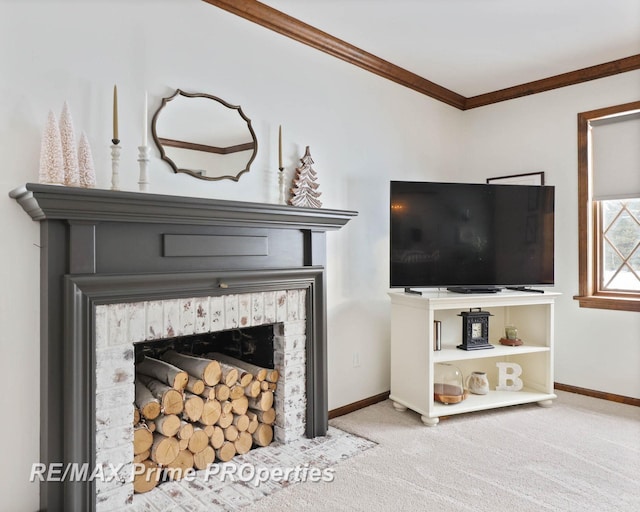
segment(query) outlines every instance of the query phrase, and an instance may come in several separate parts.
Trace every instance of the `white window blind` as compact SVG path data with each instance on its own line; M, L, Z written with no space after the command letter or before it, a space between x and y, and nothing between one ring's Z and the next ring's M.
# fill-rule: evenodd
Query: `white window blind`
M635 113L627 116L591 121L591 140L593 184L593 200L617 199L635 197L640 197L640 113Z

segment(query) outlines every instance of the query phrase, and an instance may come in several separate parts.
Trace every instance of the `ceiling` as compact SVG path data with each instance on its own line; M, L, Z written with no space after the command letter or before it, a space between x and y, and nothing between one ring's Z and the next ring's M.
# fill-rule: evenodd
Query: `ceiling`
M330 0L261 0L267 5L461 95L471 97L635 55L640 54L640 0Z

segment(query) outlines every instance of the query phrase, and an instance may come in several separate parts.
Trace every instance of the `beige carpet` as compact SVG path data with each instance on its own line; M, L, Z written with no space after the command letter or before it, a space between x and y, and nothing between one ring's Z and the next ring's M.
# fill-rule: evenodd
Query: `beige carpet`
M558 391L559 398L552 408L524 405L484 412L452 416L433 428L424 427L416 413L395 411L389 400L331 421L332 426L375 441L379 445L334 466L336 479L330 483L307 483L293 485L252 504L250 509L260 511L440 511L505 511L640 512L640 408Z

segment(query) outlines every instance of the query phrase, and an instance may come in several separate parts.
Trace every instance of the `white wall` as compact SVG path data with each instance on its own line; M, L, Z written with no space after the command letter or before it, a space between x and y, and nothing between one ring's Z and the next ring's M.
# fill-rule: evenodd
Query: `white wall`
M41 133L49 108L59 115L64 100L69 101L77 134L85 129L92 145L100 187L107 188L110 180L111 96L114 82L119 88L122 188L137 190L136 146L141 142L141 112L144 90L149 90L150 110L176 89L214 94L241 107L251 119L259 141L258 156L250 172L236 182L205 182L172 173L152 147L151 192L268 202L277 200L276 165L277 126L283 124L285 165L291 175L306 145L310 146L326 208L355 209L360 214L339 232L328 233L328 261L329 407L335 408L388 390L388 179L483 181L487 177L544 169L548 183L557 186L556 289L564 294L557 307L556 381L636 397L640 397L640 317L635 313L580 309L572 298L577 291L577 198L576 113L638 99L640 71L482 108L463 113L196 0L76 1L33 0L3 3L0 19L0 145L4 171L0 175L0 215L2 230L0 313L0 344L7 392L2 394L0 406L11 419L0 423L0 438L5 439L5 459L14 465L0 468L0 493L13 511L37 510L39 488L27 481L31 463L38 460L39 280L39 228L6 193L22 183L37 181ZM353 369L353 354L357 352L362 366Z
M465 146L462 165L470 181L481 181L489 177L544 170L546 184L556 185L556 241L555 256L556 290L563 294L556 306L555 382L638 398L640 396L640 315L636 312L607 311L579 307L573 296L578 294L578 236L577 113L638 100L640 92L640 70L628 73L472 110L465 113L463 125Z
M151 192L266 202L276 202L277 126L283 124L285 166L291 175L307 144L311 147L325 207L357 210L360 214L341 231L328 233L328 263L329 407L335 408L388 390L388 183L389 179L441 179L457 171L461 112L276 34L198 0L74 1L31 0L2 3L0 21L0 144L3 166L0 176L0 217L2 224L0 319L5 388L0 407L11 420L0 422L0 438L5 439L4 459L12 463L0 468L0 493L7 508L18 512L38 509L38 485L27 481L32 462L38 461L39 444L39 271L39 228L7 194L10 190L26 182L37 182L41 135L49 108L59 116L64 99L69 102L77 137L83 129L89 137L98 174L98 187L110 187L111 96L114 83L119 87L122 189L137 190L137 146L141 141L143 91L148 90L150 110L177 88L216 95L241 107L251 119L259 141L259 153L251 171L236 182L205 182L171 172L152 147ZM362 366L352 369L353 353L357 352Z

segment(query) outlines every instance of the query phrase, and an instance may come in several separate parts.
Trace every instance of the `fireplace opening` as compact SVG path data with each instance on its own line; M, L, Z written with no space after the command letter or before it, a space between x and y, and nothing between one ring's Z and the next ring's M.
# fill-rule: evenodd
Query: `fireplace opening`
M134 481L134 491L140 493L148 492L163 482L183 479L192 471L203 470L215 462L227 462L237 455L243 455L254 449L267 446L273 441L276 419L276 402L279 372L275 367L274 347L275 329L281 323L134 343L135 371L134 448L133 463L142 465Z
M214 352L221 353L257 366L274 370L274 324L205 333L201 334L135 343L135 359L137 364L144 357L161 358L162 354L172 349L177 352L197 356L205 356L209 353Z

